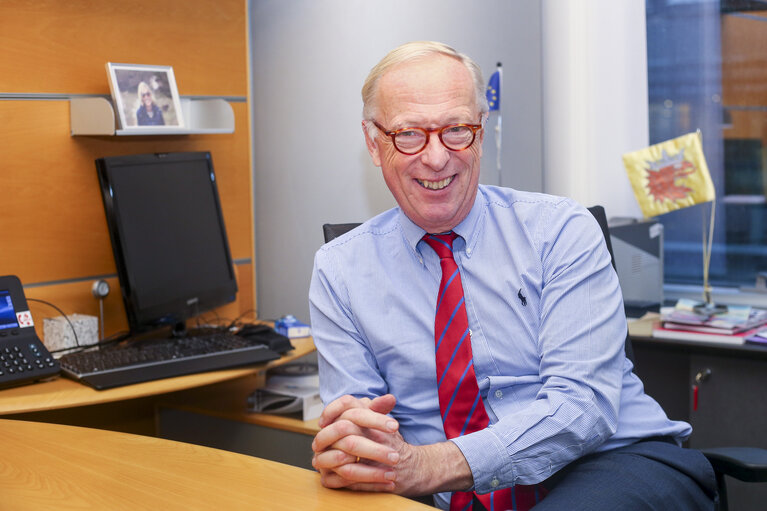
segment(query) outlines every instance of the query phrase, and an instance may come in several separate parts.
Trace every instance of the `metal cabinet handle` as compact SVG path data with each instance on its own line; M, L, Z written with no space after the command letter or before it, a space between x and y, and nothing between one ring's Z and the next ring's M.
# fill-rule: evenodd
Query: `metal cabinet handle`
M711 376L712 372L710 368L705 368L697 373L695 377L695 381L697 385L705 381Z
M700 384L705 381L711 376L712 372L710 368L705 368L697 373L695 377L695 383L692 387L693 395L693 411L697 411L698 407L699 387Z

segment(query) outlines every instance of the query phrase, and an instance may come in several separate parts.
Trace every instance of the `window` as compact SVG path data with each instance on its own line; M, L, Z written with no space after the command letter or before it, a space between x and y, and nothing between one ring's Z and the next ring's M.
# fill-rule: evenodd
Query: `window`
M754 287L757 272L767 271L767 97L767 0L646 0L650 131L650 143L654 144L698 129L702 131L704 152L717 193L716 220L709 277L712 285L719 287ZM665 227L664 277L667 283L702 285L702 223L710 205L698 205L658 217Z

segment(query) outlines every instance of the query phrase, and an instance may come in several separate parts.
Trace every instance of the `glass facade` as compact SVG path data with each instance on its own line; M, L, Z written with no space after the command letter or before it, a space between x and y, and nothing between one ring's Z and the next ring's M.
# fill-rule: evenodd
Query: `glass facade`
M650 131L650 144L656 143L700 129L703 136L703 148L717 195L710 273L711 284L720 287L753 287L757 272L767 272L767 132L767 0L646 0ZM664 278L667 283L701 285L703 272L702 245L704 222L708 218L710 204L702 204L659 216L665 228Z

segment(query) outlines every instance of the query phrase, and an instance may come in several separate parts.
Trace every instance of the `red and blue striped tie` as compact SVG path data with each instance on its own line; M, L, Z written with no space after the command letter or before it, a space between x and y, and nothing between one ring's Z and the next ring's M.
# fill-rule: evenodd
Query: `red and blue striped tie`
M473 364L471 339L460 272L454 258L452 245L457 235L452 231L446 234L426 235L422 238L439 255L442 274L437 300L435 322L435 339L436 371L440 410L446 437L450 439L486 428L490 422L480 395ZM453 492L449 510L454 511L471 510L474 496L490 511L513 509L519 511L529 510L544 494L534 486L516 485L513 491L508 488L485 494L475 494L471 492Z

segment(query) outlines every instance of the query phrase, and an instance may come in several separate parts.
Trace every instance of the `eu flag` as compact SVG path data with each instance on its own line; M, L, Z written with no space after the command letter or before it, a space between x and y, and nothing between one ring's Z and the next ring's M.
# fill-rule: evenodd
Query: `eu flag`
M501 70L499 67L491 76L489 80L486 92L486 95L490 111L496 111L500 109L501 91Z

